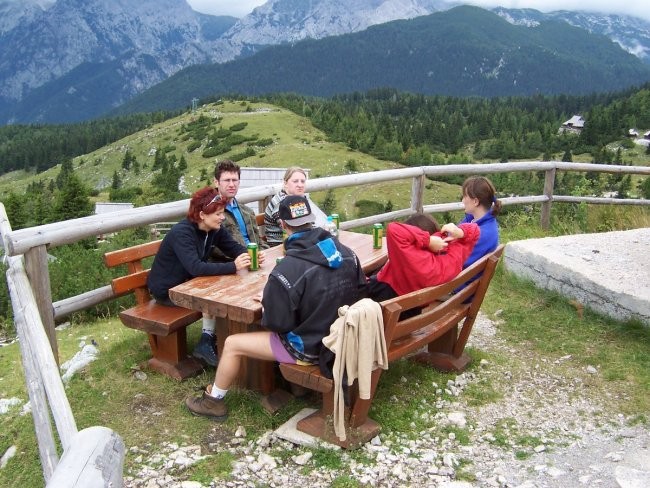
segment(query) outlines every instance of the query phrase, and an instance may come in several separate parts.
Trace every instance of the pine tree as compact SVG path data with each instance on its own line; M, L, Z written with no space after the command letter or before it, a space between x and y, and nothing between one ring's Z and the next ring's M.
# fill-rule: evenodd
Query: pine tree
M111 188L115 190L120 188L122 185L122 181L116 169L113 174Z
M322 210L328 215L332 213L336 213L337 202L333 190L329 189L326 194L325 198L322 203Z
M9 222L13 230L17 230L27 226L28 216L25 202L26 196L15 195L12 191L3 201Z
M181 155L181 158L178 165L178 170L182 173L184 173L187 169L187 163L185 158L184 155Z
M73 164L71 159L67 159L62 162L60 171L56 179L56 186L59 190L63 188L65 184L67 179L73 174Z
M127 150L122 161L122 168L127 171L130 169L132 162L133 164L134 157L131 153L130 150Z
M650 176L644 179L638 186L642 196L646 199L650 199Z
M71 219L86 216L92 213L93 206L88 196L88 191L79 178L73 173L68 176L63 186L55 196L54 207L54 218L58 221Z

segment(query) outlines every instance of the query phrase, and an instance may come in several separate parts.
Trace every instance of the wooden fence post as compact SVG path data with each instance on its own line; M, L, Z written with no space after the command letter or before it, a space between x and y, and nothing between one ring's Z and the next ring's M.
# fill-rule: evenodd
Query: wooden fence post
M426 178L424 174L423 174L413 177L411 195L411 209L418 213L423 213L423 194Z
M17 336L18 336L26 385L32 413L43 475L46 483L50 480L59 461L54 435L48 411L48 405L39 367L34 359L35 355L31 345L24 332L27 326L22 311L14 316Z
M24 254L25 260L25 270L31 284L40 316L52 350L55 359L58 366L59 360L55 328L54 315L52 304L51 288L48 265L48 260L47 249L45 245L40 245L29 250Z
M22 332L30 346L32 359L38 367L38 372L42 386L45 390L60 441L64 450L70 446L72 437L77 433L77 427L62 382L58 366L52 353L48 338L43 328L33 292L26 272L21 265L13 265L7 272L7 281L14 313L20 316L16 323L16 327L22 327Z
M547 197L547 201L542 204L541 213L541 225L542 229L546 230L549 228L550 224L551 204L552 205L554 185L556 171L556 167L545 171L544 196Z

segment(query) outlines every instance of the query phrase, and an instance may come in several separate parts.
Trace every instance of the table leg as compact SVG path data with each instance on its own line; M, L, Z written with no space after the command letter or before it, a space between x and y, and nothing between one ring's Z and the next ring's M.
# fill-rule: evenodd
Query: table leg
M234 384L240 388L250 389L261 393L267 395L275 390L275 374L274 369L275 363L271 361L263 361L250 358L246 358L242 362L238 376ZM220 354L223 350L226 338L229 335L239 333L251 332L263 330L258 323L248 324L231 320L227 318L216 317L217 349Z

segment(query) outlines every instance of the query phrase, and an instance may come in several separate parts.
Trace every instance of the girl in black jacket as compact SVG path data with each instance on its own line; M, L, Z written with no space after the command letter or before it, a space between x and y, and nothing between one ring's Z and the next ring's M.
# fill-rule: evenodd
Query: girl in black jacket
M164 305L174 306L168 295L169 289L198 276L231 274L250 265L250 257L246 248L237 242L221 225L225 218L224 213L226 202L214 188L206 187L192 194L187 217L173 226L164 238L154 260L147 282L149 290L156 301ZM215 349L215 318L203 315L203 332L199 342L193 351L193 355L211 366L216 366L217 360ZM207 262L212 250L216 246L226 255L235 261L223 263ZM261 252L258 260L263 261L264 256Z

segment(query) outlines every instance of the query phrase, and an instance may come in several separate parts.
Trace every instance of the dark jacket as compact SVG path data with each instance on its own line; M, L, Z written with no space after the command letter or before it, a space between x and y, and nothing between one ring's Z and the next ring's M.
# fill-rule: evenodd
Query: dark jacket
M238 202L236 202L246 226L247 231L250 241L256 243L261 250L268 249L269 246L267 242L261 238L259 228L256 222L256 214L251 208ZM235 216L227 206L224 213L226 218L222 224L222 228L226 229L237 242L244 246L247 246L244 239ZM219 261L228 261L233 260L238 256L226 256L219 247L214 247L212 251L212 260Z
M263 307L262 326L277 333L290 354L297 359L313 363L317 363L322 344L322 338L329 334L330 325L338 318L338 307L352 304L362 297L365 290L366 280L357 257L354 252L336 240L326 230L315 228L308 231L292 235L285 241L286 255L276 266L271 273L263 293Z
M164 238L156 255L148 277L147 285L154 297L166 297L170 288L187 281L194 277L212 275L233 274L237 271L234 262L222 263L215 263L207 262L213 245L219 247L224 253L235 256L247 252L246 248L234 240L226 230L222 228L216 231L205 232L199 229L197 225L185 219L173 226Z

